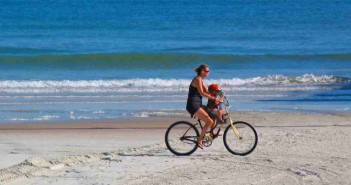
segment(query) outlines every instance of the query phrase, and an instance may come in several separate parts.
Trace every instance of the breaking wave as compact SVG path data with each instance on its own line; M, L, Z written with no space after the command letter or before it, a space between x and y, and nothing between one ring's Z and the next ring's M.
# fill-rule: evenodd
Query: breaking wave
M57 80L6 80L0 81L0 92L5 93L48 93L71 92L143 92L184 91L188 88L190 81L189 79L166 79L154 78L142 79L136 78L134 79L112 80ZM221 85L223 89L232 90L288 90L301 89L310 90L321 88L328 88L328 85L342 85L351 83L351 79L346 77L340 77L329 75L316 76L312 74L306 74L301 76L291 77L280 75L273 75L261 77L248 78L244 79L239 78L225 79L205 79L206 84L216 83Z

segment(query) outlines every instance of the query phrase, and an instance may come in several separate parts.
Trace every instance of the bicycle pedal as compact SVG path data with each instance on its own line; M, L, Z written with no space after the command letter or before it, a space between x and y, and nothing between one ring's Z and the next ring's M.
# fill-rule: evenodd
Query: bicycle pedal
M204 136L203 139L203 141L207 142L210 141L212 142L213 140L214 139L210 136Z

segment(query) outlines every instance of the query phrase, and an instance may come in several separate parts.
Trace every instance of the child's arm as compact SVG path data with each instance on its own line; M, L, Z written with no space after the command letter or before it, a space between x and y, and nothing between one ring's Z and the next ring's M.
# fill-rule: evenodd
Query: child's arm
M223 93L222 92L220 99L220 100L222 103L225 97L225 94Z

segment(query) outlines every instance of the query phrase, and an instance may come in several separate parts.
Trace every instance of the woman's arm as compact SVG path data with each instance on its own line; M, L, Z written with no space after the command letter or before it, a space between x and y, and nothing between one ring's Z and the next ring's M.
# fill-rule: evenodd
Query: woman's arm
M207 87L205 86L202 80L201 79L202 83L202 84L204 92L210 94Z
M205 89L201 79L200 78L196 78L195 81L196 86L200 94L201 95L207 98L212 100L216 100L216 97L211 96L210 94L204 91L204 89Z
M208 90L208 87L204 86L206 85L204 84L202 79L201 78L201 82L203 90L205 93L210 94Z

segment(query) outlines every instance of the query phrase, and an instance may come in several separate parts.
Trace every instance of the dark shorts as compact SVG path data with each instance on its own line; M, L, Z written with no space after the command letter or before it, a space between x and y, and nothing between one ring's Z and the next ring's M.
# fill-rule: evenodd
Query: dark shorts
M203 103L199 102L194 102L188 101L187 104L186 109L189 113L189 115L190 113L192 118L193 118L195 113L201 108L203 108L208 114L211 118L216 118L217 116L217 115L209 111L211 110L206 106L201 104Z
M191 101L187 101L186 109L189 113L190 115L191 113L191 117L194 117L194 115L201 107L202 103L200 102Z
M201 107L207 112L210 117L210 118L214 119L213 118L217 119L218 117L216 113L216 111L211 111L211 109L206 106Z

